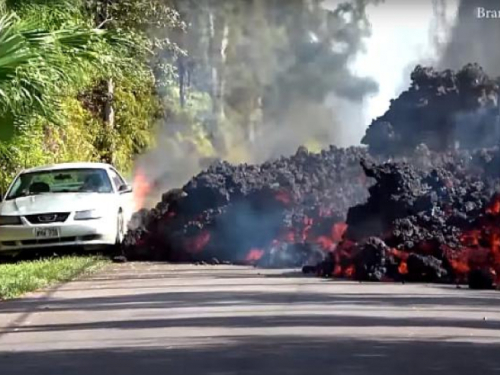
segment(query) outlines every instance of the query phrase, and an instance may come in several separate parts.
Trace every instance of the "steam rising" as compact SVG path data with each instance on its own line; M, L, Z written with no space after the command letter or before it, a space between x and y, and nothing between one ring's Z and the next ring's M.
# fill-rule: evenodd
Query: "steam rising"
M368 124L374 119L384 114L389 108L390 100L397 97L408 88L410 74L416 65L435 66L438 62L443 50L450 37L451 30L455 23L458 5L458 0L416 0L410 1L386 0L381 4L373 4L368 7L368 15L372 28L372 35L366 43L366 52L359 54L353 65L353 69L356 73L373 77L380 89L375 95L371 95L365 102L364 110L364 124L360 126L356 143L361 139Z
M500 50L498 47L498 38L500 35L500 19L484 19L477 17L477 9L480 7L490 10L500 10L500 3L496 0L462 0L458 14L458 21L454 27L452 37L446 49L442 59L440 68L446 68L457 69L471 62L475 62L482 66L485 71L491 76L500 76Z
M178 42L189 53L182 70L188 70L186 80L192 83L186 90L186 110L200 105L188 93L205 92L211 103L203 109L198 109L194 118L181 115L167 116L159 128L156 147L138 160L137 165L153 184L153 191L161 192L184 184L192 176L208 166L215 158L235 162L257 163L283 155L290 155L302 144L315 151L331 144L341 146L358 145L370 120L386 112L390 100L406 88L408 73L418 63L436 63L439 51L446 42L457 8L457 1L432 0L408 2L389 0L383 2L366 0L338 1L252 1L233 0L199 4L195 8L189 1L178 1L178 9L190 26L187 32ZM152 196L149 205L156 203L158 196Z

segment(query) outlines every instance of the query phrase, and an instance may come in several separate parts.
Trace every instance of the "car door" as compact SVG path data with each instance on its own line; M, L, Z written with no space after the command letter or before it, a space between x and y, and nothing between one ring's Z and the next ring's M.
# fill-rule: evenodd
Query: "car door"
M109 172L117 193L120 204L123 210L123 212L125 223L129 222L133 213L134 207L134 202L132 189L127 183L123 177L114 169L110 168Z

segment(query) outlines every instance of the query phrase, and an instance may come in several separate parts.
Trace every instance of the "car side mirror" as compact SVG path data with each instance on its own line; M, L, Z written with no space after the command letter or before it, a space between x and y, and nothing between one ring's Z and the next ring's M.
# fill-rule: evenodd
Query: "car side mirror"
M124 184L119 187L118 192L122 194L126 193L130 193L134 190L133 189L130 185Z
M0 202L2 202L4 197L3 198L3 194L0 193Z

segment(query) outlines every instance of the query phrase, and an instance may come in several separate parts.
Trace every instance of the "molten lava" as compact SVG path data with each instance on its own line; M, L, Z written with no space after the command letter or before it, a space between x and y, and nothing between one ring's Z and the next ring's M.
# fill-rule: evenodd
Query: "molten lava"
M137 211L145 207L145 203L149 193L150 193L152 187L148 180L144 171L140 168L138 168L135 174L133 184L133 188L134 194L133 196L135 208Z
M207 231L203 231L195 237L193 238L189 238L185 239L184 246L185 249L188 253L193 254L197 254L201 253L209 242L211 238L211 234Z
M153 259L170 260L203 260L216 258L220 261L246 261L253 264L282 267L305 265L315 273L327 277L335 276L370 281L412 281L450 283L468 282L471 287L485 288L500 284L500 149L497 145L500 123L498 78L490 78L477 64L469 64L458 72L436 70L418 66L411 75L411 86L392 102L390 110L371 124L362 142L369 147L329 148L315 154L302 147L293 155L272 160L259 165L233 165L221 160L194 177L183 187L164 194L155 209L140 213L139 227L128 232L125 242L125 253L131 257L147 254ZM136 208L143 208L152 187L143 170L137 169L134 181ZM467 132L459 119L470 114L482 121L467 121Z
M402 261L399 266L398 268L398 272L402 275L404 275L408 274L408 268L407 263L406 261Z
M265 251L261 249L251 249L245 259L246 262L250 263L259 261L264 255L265 253Z
M339 242L342 240L345 233L348 228L347 224L342 222L342 223L333 224L331 236L333 242Z
M284 205L288 205L292 203L292 199L293 200L291 196L287 191L283 190L279 190L275 195L275 199L280 202L284 204Z
M488 208L487 207L486 213L493 215L497 215L500 214L500 195L498 194L496 194L493 199L492 202Z

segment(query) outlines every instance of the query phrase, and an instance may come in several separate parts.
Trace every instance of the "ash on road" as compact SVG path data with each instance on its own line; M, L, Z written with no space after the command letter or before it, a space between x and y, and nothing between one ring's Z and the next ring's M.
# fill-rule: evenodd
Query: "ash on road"
M246 267L149 264L132 263L112 266L92 278L75 282L19 300L0 304L0 374L94 375L101 374L187 374L260 374L427 374L431 373L484 374L500 372L500 293L492 291L474 291L446 286L342 282L304 277L294 271L260 270Z

